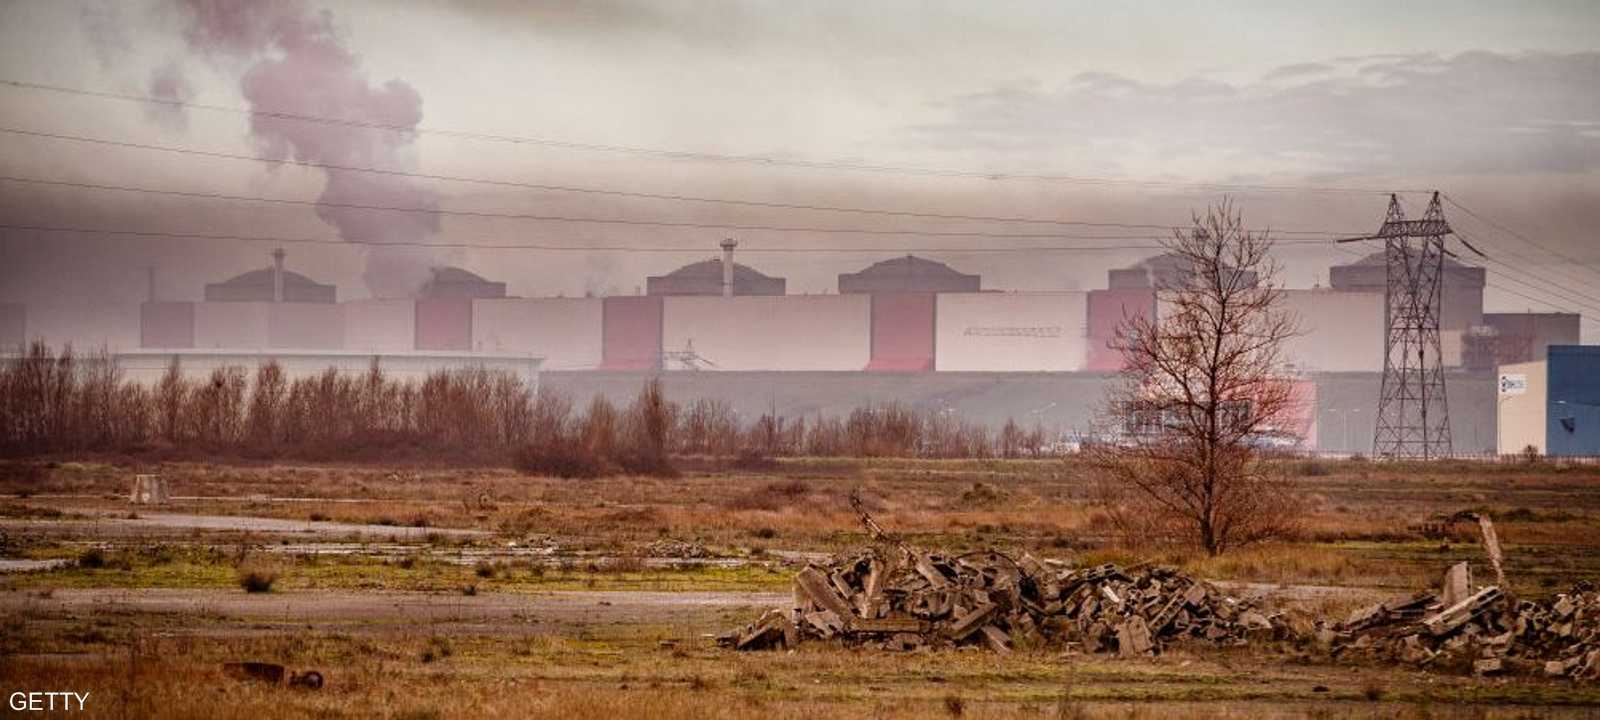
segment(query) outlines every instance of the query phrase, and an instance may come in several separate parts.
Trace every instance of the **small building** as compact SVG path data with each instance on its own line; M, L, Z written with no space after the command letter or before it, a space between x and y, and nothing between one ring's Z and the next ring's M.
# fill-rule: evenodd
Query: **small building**
M458 267L439 267L433 269L431 277L419 291L419 296L427 298L506 298L506 283L490 281L476 274Z
M856 273L843 273L838 276L838 290L839 294L856 293L956 292L979 292L981 288L981 275L960 273L943 263L909 255L878 262Z
M686 265L663 276L648 276L647 281L647 296L711 296L724 295L723 260L714 258ZM786 279L768 276L742 264L734 263L732 277L732 295L746 296L751 295L765 296L784 295L786 291Z
M1500 366L1498 375L1498 449L1501 454L1523 453L1529 447L1539 454L1555 457L1600 456L1600 345L1553 345L1548 348L1546 360Z

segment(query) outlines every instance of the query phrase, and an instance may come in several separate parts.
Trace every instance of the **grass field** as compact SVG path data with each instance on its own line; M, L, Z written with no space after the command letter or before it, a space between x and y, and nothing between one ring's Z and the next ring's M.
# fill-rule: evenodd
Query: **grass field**
M91 690L90 717L202 717L216 714L315 717L641 716L660 717L1584 717L1600 712L1600 688L1538 679L1477 679L1444 672L1340 664L1285 644L1226 649L1181 646L1145 661L1065 654L1058 647L1000 657L972 650L891 655L818 644L793 653L740 654L715 648L707 636L743 624L787 594L790 574L807 559L866 542L846 499L858 487L878 521L920 545L958 549L994 546L1087 563L1169 563L1282 607L1339 616L1364 603L1432 586L1450 563L1469 559L1482 582L1490 577L1473 527L1424 527L1430 521L1466 508L1492 514L1506 546L1511 585L1522 596L1550 595L1581 579L1600 580L1600 468L1452 463L1413 465L1347 461L1286 461L1281 468L1310 500L1311 513L1297 537L1216 557L1121 544L1095 506L1082 468L1069 461L783 460L770 469L742 470L710 460L689 461L682 477L558 480L497 469L198 463L135 468L112 459L0 464L0 561L59 561L55 568L0 573L0 689ZM221 662L258 659L324 672L329 686L318 693L266 687L226 678ZM165 475L176 497L164 506L131 506L123 496L135 471ZM246 593L239 580L249 572L270 580L270 592Z

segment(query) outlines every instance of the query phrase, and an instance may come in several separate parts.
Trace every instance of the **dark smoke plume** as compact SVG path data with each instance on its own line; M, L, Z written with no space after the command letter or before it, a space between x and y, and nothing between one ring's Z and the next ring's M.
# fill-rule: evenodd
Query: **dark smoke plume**
M396 79L376 86L368 82L357 57L340 43L328 12L313 12L301 1L261 2L254 0L184 0L192 21L185 36L191 48L213 57L235 58L248 63L239 87L252 109L265 112L333 118L396 128L389 130L301 121L267 114L251 115L251 130L265 158L357 167L403 168L404 153L422 116L421 97L411 85ZM317 215L336 229L344 239L386 243L417 243L440 229L437 212L399 213L320 206ZM438 193L399 177L329 170L321 201L334 204L379 205L437 209ZM374 297L404 297L412 295L428 277L434 258L427 248L369 245L364 279Z
M181 103L187 102L192 96L192 90L178 63L169 61L152 72L149 84L149 93L154 97L180 104L148 105L146 115L152 121L174 131L186 130L187 118L183 112Z

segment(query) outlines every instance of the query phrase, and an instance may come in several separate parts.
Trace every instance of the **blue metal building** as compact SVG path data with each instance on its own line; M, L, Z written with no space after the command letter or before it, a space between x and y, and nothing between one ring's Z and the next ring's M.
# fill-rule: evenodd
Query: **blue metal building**
M1550 456L1600 456L1600 345L1551 345L1547 351L1548 389L1546 413L1546 454Z

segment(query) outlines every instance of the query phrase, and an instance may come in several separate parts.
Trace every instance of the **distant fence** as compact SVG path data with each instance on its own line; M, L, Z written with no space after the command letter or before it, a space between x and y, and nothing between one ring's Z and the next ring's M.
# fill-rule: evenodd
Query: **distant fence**
M1446 456L1430 458L1429 460L1445 460L1479 462L1488 464L1561 465L1600 465L1600 456L1592 455L1552 455L1516 453L1501 454L1489 453L1453 453ZM1395 458L1369 455L1361 453L1321 451L1282 452L1281 457L1292 458L1336 460L1368 460L1376 462L1422 462L1422 458Z

